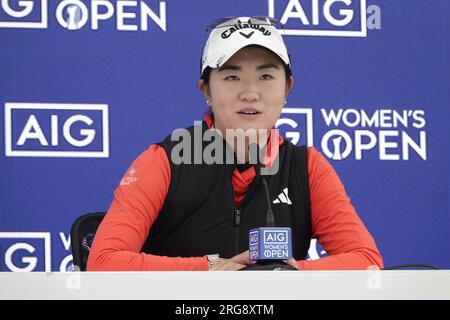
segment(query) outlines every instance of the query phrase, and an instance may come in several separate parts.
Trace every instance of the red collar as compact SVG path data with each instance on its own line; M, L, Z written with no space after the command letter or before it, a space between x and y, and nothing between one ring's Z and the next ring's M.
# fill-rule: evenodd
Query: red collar
M272 154L271 145L272 147L271 140L272 139L278 139L278 144L281 145L284 141L283 137L281 136L275 128L274 127L271 131L268 142L267 147L267 151L265 155L264 156L264 162L266 166L267 167L271 167L272 164L274 159L275 159L278 154L278 149L274 150L274 154ZM204 115L204 120L206 123L208 127L208 129L214 129L213 116L211 112L209 112Z

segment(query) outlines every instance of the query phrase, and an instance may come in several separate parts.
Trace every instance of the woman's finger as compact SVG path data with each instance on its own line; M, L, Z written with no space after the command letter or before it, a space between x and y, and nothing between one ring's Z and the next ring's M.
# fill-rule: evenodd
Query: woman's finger
M293 267L297 269L299 268L298 264L296 260L292 258L293 259L285 260L284 261L284 262Z
M247 250L231 258L231 260L235 262L240 264L247 265L253 264L256 262L252 260L250 260L249 255L249 251Z

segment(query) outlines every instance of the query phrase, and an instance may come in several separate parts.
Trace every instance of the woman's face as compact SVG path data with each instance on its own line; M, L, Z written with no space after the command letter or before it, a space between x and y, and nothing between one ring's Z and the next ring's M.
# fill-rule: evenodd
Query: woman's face
M293 85L293 77L286 81L285 71L281 61L274 53L261 47L250 46L240 50L235 54L221 67L212 70L210 75L209 88L203 80L199 80L199 87L212 109L215 127L225 133L225 129L272 129L279 117L288 93Z

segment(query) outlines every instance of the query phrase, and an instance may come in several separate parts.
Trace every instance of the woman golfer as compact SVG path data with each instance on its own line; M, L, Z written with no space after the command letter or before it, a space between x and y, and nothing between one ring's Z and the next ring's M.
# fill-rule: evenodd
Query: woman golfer
M268 225L268 208L272 208L271 226L291 228L293 258L285 261L298 270L365 269L371 266L383 267L382 259L374 241L355 211L338 176L324 157L312 147L296 146L281 137L274 128L294 82L289 54L274 20L266 17L237 17L220 19L210 24L209 37L204 48L201 63L201 75L198 84L209 110L204 116L203 121L183 130L176 131L161 142L153 144L132 163L114 193L114 199L96 234L86 270L238 270L253 264L249 257L249 230ZM306 260L312 237L323 245L329 256L316 260Z

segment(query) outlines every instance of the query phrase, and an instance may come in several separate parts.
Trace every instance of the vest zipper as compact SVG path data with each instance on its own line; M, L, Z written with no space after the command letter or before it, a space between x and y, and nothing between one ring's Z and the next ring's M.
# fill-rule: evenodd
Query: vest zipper
M236 226L240 226L240 212L241 214L240 210L235 208L234 210L235 212L235 224Z
M235 243L235 247L234 252L235 250L235 255L239 253L239 236L241 213L240 209L238 209L234 207L234 233L235 237L234 241Z
M241 221L241 210L237 208L236 207L234 189L234 188L231 182L233 207L234 221L234 253L235 255L239 253L239 234Z

